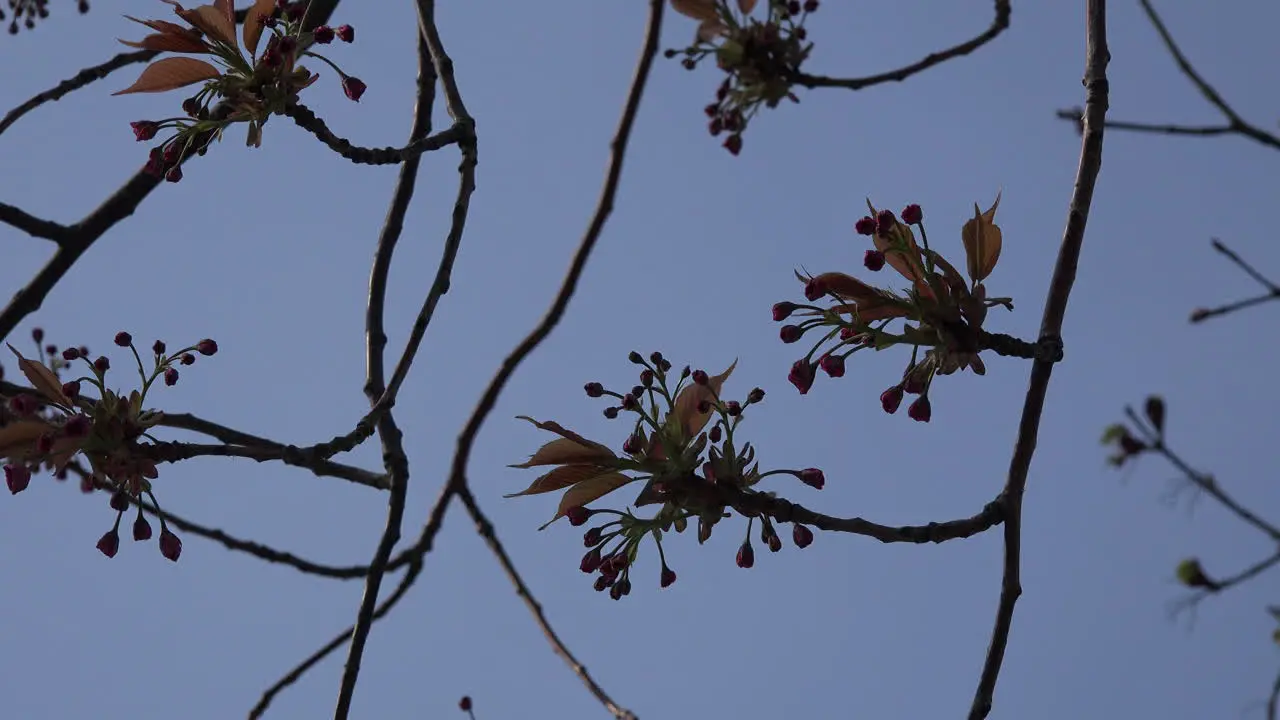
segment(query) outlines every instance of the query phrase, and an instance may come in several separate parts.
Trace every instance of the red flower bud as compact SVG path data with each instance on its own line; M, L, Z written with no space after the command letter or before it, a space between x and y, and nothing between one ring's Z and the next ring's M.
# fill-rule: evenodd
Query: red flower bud
M153 345L152 349L154 354L159 356L163 356L167 349L165 344L163 341L157 340Z
M798 477L804 483L819 490L823 489L825 482L825 478L824 474L820 469L814 468L808 468L799 472Z
M91 428L91 422L88 416L81 414L77 414L68 418L63 428L64 434L70 438L76 438L83 437L88 434Z
M903 398L903 390L901 385L897 385L885 390L880 397L882 408L886 413L892 414L897 411Z
M580 526L586 523L592 513L583 506L575 506L570 508L565 512L572 526Z
M335 33L340 40L347 43L350 43L354 41L354 28L348 24L344 24L335 29Z
M152 529L149 523L143 515L139 514L134 521L132 531L134 541L144 541L152 538Z
M465 712L470 712L472 708L472 699L468 696L463 696L459 702L459 709Z
M130 124L137 141L145 141L154 138L160 128L159 124L153 121L144 121L131 122Z
M736 557L736 563L740 568L749 569L754 565L754 551L749 541L745 541L738 550Z
M775 322L784 320L790 316L799 306L793 303L784 301L785 302L779 302L773 305L772 312L773 319Z
M315 42L319 44L327 44L331 43L335 36L335 31L330 27L326 25L322 25L314 29L313 34Z
M785 325L780 328L779 334L781 341L788 344L796 342L803 337L804 332L798 325Z
M164 381L167 387L175 385L179 378L179 373L177 369L171 367L164 370Z
M661 572L661 587L664 588L668 587L676 581L677 576L674 571L664 565Z
M63 359L67 361L73 361L79 358L80 354L78 348L67 348L62 353Z
M884 253L879 250L870 249L865 252L864 259L864 266L868 269L874 272L878 272L884 267L886 259Z
M133 343L131 335L127 332L121 331L116 334L114 341L117 346L124 347L128 347Z
M114 528L101 537L96 546L99 551L109 558L113 557L117 554L119 547L119 538L118 531Z
M601 383L597 382L589 382L584 385L584 391L589 397L596 398L600 397L604 394L604 389Z
M808 546L812 543L814 536L811 530L805 526L797 523L793 527L793 541L797 547L802 549Z
M110 360L105 356L99 356L93 363L94 369L101 373L104 373L110 369Z
M741 133L735 133L728 136L722 145L733 155L736 156L740 154L743 142Z
M918 204L910 204L902 210L901 215L902 221L907 224L919 224L922 220L922 210Z
M164 557L174 562L177 562L182 552L182 545L181 540L166 527L162 526L162 530L159 542L161 552Z
M29 469L23 465L11 464L6 464L3 468L7 487L12 494L16 494L24 490L28 487L31 477L31 473Z
M807 394L813 383L816 376L815 367L806 360L802 359L796 361L793 364L788 376L788 380L794 385L801 394Z
M823 356L820 363L821 368L832 378L837 378L842 377L845 373L845 359L841 356L828 354Z
M214 340L206 338L196 344L196 350L201 354L207 356L213 356L218 350L218 345Z
M342 81L342 88L345 95L350 99L358 102L367 88L366 84L359 79L352 76L345 76Z
M591 550L584 555L580 563L580 570L585 573L589 574L593 573L600 568L602 563L600 549L598 547Z
M894 214L888 210L881 210L876 217L876 232L880 235L887 235L894 226L896 221Z
M692 379L695 384L704 386L708 384L709 378L705 371L699 369L692 372Z
M868 216L864 216L855 223L855 231L861 235L870 236L874 234L876 230L876 220Z
M914 420L921 422L929 422L931 417L931 405L927 395L921 395L908 407L908 415Z

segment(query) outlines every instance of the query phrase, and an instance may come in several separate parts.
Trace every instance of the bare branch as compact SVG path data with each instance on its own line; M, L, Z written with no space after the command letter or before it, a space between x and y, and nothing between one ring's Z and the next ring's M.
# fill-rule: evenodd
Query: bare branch
M1224 125L1200 126L1189 126L1173 124L1159 124L1108 120L1104 126L1108 129L1170 135L1209 137L1233 134L1243 136L1280 151L1280 136L1266 131L1244 120L1200 74L1185 56L1149 0L1139 0L1140 4L1160 36L1163 43L1182 72L1208 102L1224 116L1227 121ZM1080 113L1078 109L1059 110L1056 115L1062 119L1070 120L1080 127Z
M1198 308L1191 313L1190 322L1199 323L1211 318L1228 314L1252 306L1280 299L1280 287L1246 262L1236 253L1215 237L1211 242L1214 249L1225 256L1266 289L1264 293L1241 300L1229 303L1213 308Z
M357 164L381 165L398 164L417 158L422 154L472 139L473 127L457 124L442 132L412 140L402 148L370 148L351 145L349 141L334 134L320 118L307 107L298 102L285 107L284 114L294 120L297 125L311 133L327 146L343 157Z
M808 88L835 87L857 90L888 82L899 82L934 66L955 58L969 54L991 41L1009 27L1011 8L1010 0L995 0L994 18L991 25L982 33L967 41L941 51L930 54L918 62L893 70L870 76L855 78L837 78L799 73L791 78L791 82Z
M0 202L0 222L10 225L34 237L51 240L57 243L61 243L68 233L68 228L58 223L37 218L14 206Z
M464 487L458 493L459 499L467 509L476 526L478 532L492 551L516 590L517 595L522 599L555 652L569 665L596 699L618 720L637 720L637 716L629 710L618 705L591 676L584 665L574 656L551 626L545 615L542 607L523 580L497 537L492 524L482 512L470 490Z
M63 81L56 86L40 93L8 112L0 121L0 134L6 130L25 114L47 102L56 101L68 94L105 77L116 70L132 64L148 62L160 53L150 50L140 50L121 53L104 63L82 70L73 77Z
M1105 115L1108 107L1109 91L1106 70L1110 57L1107 45L1105 0L1086 0L1086 67L1084 79L1086 98L1081 153L1062 242L1049 288L1040 331L1041 338L1053 340L1059 337L1075 275L1095 186L1101 167ZM1004 529L1004 566L1000 597L991 639L969 716L970 720L981 720L989 714L1007 643L1016 601L1021 593L1020 568L1022 501L1028 473L1036 445L1040 419L1054 363L1038 358L1033 365L1007 481L999 499L1005 506Z
M156 442L139 446L139 450L153 460L170 463L201 456L218 457L236 457L254 460L258 462L277 461L307 469L317 476L335 477L376 489L388 489L390 485L385 475L363 469L326 460L301 458L290 452L289 446L251 446L200 444L176 442Z
M385 613L408 588L407 583L379 608L378 596L392 551L400 539L409 475L408 459L403 447L402 435L389 409L378 418L377 431L381 440L385 467L391 480L386 523L372 560L355 622L350 632L350 644L336 703L335 720L344 720L348 716L358 677L365 644L379 610ZM379 272L389 261L403 226L403 220L415 188L419 163L417 156L403 165L377 248L366 315L367 361L366 397L373 406L385 390L383 354L385 335L382 324L385 305L386 275ZM418 39L418 87L410 138L411 143L430 134L437 76L435 52L420 33ZM468 174L464 172L460 185L467 186Z

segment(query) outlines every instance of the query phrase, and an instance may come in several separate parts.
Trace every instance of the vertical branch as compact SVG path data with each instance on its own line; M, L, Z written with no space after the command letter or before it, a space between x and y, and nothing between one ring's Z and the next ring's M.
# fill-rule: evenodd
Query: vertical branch
M1109 93L1106 69L1109 59L1106 36L1106 0L1086 0L1086 70L1083 83L1086 88L1086 103L1083 120L1082 147L1064 235L1049 288L1040 331L1041 343L1057 344L1076 270L1097 177L1101 168L1103 131ZM1022 503L1028 472L1037 442L1038 428L1053 364L1049 359L1037 359L1033 365L1007 481L1001 496L1005 506L1003 579L992 637L969 715L970 720L983 720L991 710L995 688L1007 645L1015 605L1020 593L1020 554Z
M381 584L391 552L400 539L409 474L407 457L402 445L401 434L391 412L387 411L379 417L377 428L383 450L385 466L391 482L386 524L371 563L356 621L350 632L351 643L343 673L334 717L341 720L347 717L358 677L362 655L375 614ZM403 227L403 220L412 197L421 160L420 155L403 164L379 241L371 274L366 319L367 362L365 392L370 404L375 403L385 389L384 352L386 337L383 324L387 281L393 253ZM418 36L418 92L410 138L411 142L430 134L436 76L425 41Z

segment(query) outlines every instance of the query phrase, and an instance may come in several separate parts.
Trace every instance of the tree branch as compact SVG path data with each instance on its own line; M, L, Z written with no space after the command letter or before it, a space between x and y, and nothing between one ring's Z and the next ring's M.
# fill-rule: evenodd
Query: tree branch
M808 88L835 87L857 90L891 81L899 82L934 66L955 58L969 54L991 41L1009 27L1011 8L1010 0L995 0L994 18L991 25L982 33L967 41L941 51L930 54L918 62L893 70L870 76L844 79L798 73L790 78L793 83Z
M8 112L0 121L0 134L6 130L24 115L45 103L58 100L70 93L105 77L116 70L132 64L148 62L160 53L149 49L137 51L123 52L102 64L84 69L71 78L63 81L54 87L38 94Z
M68 233L68 228L62 224L37 218L14 206L0 202L0 221L21 230L34 237L50 240L60 244Z
M381 441L385 466L391 481L386 522L372 560L355 622L350 631L350 645L340 685L334 718L340 720L347 718L357 682L365 644L378 611L378 595L391 553L400 539L409 475L408 459L403 447L402 435L389 409L377 420L377 431ZM385 345L385 334L382 324L385 305L386 275L379 271L389 267L391 256L403 226L403 220L415 188L419 162L416 157L403 165L375 254L374 268L371 274L371 288L366 313L366 345L367 363L365 393L372 406L384 391L383 349ZM411 143L430 134L438 72L435 68L435 54L419 32L418 41L418 87L410 138ZM390 600L380 608L384 612L393 606Z
M1202 322L1210 318L1228 314L1235 311L1274 300L1280 299L1280 287L1256 269L1218 239L1214 238L1210 241L1214 249L1225 256L1253 279L1266 289L1264 293L1241 300L1219 306L1211 309L1199 308L1193 311L1190 317L1190 322L1195 323Z
M1069 296L1073 285L1095 186L1102 162L1102 145L1109 92L1106 70L1110 58L1107 45L1105 0L1086 0L1086 67L1084 79L1086 98L1081 153L1062 242L1049 288L1040 330L1041 339L1057 339L1060 335ZM1000 597L990 643L969 715L970 720L983 720L991 710L996 684L1002 665L1015 606L1021 592L1020 567L1022 500L1028 473L1036 445L1040 419L1054 362L1038 358L1033 365L1007 481L999 499L1005 506L1004 531L1004 566Z
M372 488L385 490L391 486L386 476L363 469L326 460L308 460L296 457L290 452L287 446L274 447L268 446L245 446L221 444L202 444L159 441L138 446L141 453L153 460L172 463L197 457L236 457L254 460L258 462L279 461L289 465L305 468L318 476L335 477Z

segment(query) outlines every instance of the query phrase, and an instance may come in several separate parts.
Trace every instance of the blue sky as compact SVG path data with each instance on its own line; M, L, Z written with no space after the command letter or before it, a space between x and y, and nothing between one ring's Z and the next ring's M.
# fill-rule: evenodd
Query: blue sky
M520 370L482 432L469 469L472 487L563 638L611 695L644 718L954 717L967 711L989 637L1000 577L999 533L933 546L883 546L865 537L819 534L811 548L759 555L751 571L733 565L741 525L726 523L704 547L686 534L665 545L679 582L661 591L653 552L641 556L631 597L617 604L594 592L578 568L582 535L564 523L536 532L555 510L554 496L504 501L534 476L511 468L548 438L513 415L532 414L616 445L626 436L580 389L588 379L629 386L632 348L716 371L740 358L726 392L769 391L744 427L767 467L822 467L825 490L778 482L785 496L828 513L904 525L971 515L996 494L1008 465L1029 364L991 357L986 378L957 374L934 385L932 424L883 414L876 399L905 362L902 354L856 355L847 375L800 397L785 379L798 348L778 343L771 303L802 297L792 268L860 270L865 241L851 231L868 195L880 207L921 203L935 248L957 254L961 222L1002 188L1003 255L988 287L1015 300L1015 313L992 312L987 328L1034 338L1071 188L1080 141L1053 111L1082 103L1083 3L1029 3L1016 6L1010 31L979 52L906 81L864 91L818 90L755 120L736 159L706 134L702 112L720 78L659 59L638 121L615 212L563 324ZM1279 668L1265 607L1280 587L1271 576L1201 605L1194 627L1168 619L1176 561L1198 554L1210 572L1232 573L1271 552L1265 540L1204 499L1193 510L1160 502L1174 473L1154 461L1116 474L1096 442L1103 427L1152 390L1168 398L1170 442L1264 515L1280 504L1263 470L1275 464L1272 306L1192 327L1187 312L1255 290L1208 246L1218 236L1262 268L1280 272L1269 212L1277 199L1276 154L1241 139L1183 140L1115 133L1106 137L1104 165L1064 331L1068 360L1055 370L1025 502L1023 590L992 718L1255 717ZM156 405L302 445L346 431L363 411L363 314L369 264L396 170L351 165L281 118L253 151L234 133L100 241L10 340L21 346L37 324L56 342L105 349L118 329L174 345L213 336L223 348L156 395ZM478 187L455 275L396 408L412 463L407 529L414 535L441 485L461 423L501 359L543 313L589 217L643 30L645 2L441 3L437 19L479 134ZM9 717L241 717L272 681L353 619L363 584L310 578L189 537L179 564L128 541L111 561L93 548L113 517L105 501L41 477L24 494L0 499L5 618L0 625L0 690ZM602 717L602 710L549 649L462 511L453 510L415 590L371 635L352 714L360 718L448 717L469 693L481 718ZM164 506L190 518L324 562L354 565L371 557L386 511L382 494L272 464L206 458L166 467L156 489ZM31 114L0 137L0 197L37 215L71 223L88 211L146 160L127 122L174 115L182 93L109 97L137 77L135 66ZM357 27L357 42L331 55L370 87L359 105L348 101L327 69L305 99L339 134L372 146L400 144L407 133L415 68L412 3L341 7L334 19ZM986 28L990 2L825 4L812 21L812 72L859 76L898 66ZM1268 128L1280 109L1256 78L1279 61L1276 6L1257 1L1160 8L1193 61L1243 115ZM1178 72L1135 2L1113 2L1110 15L1112 118L1195 123L1219 120ZM80 18L61 2L45 27L2 40L5 108L117 52L139 29L103 5ZM434 274L455 192L457 156L448 151L427 157L392 274L386 321L396 354ZM333 709L343 652L277 698L272 717L323 717ZM0 285L16 288L48 258L49 244L0 227ZM663 47L684 44L693 25L669 12ZM167 5L136 1L129 14L165 18ZM375 468L381 458L372 442L348 459Z

